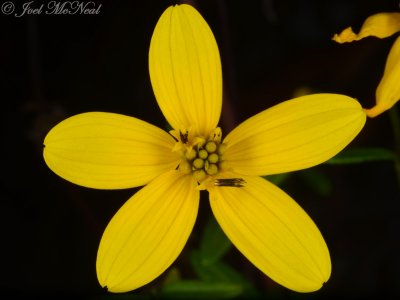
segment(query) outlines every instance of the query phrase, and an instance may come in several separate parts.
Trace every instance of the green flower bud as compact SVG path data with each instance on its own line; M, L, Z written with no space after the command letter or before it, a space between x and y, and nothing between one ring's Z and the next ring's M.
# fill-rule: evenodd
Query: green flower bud
M215 153L213 153L209 155L208 158L209 163L213 163L214 164L218 162L219 160L219 156Z
M186 161L181 161L181 163L179 165L179 170L185 174L190 174L192 171L192 167L190 163Z
M208 173L206 174L213 175L214 175L218 173L218 168L216 164L209 164L209 165L206 171Z
M205 148L206 149L208 153L212 153L216 151L217 150L217 146L215 142L211 141L210 141L206 143Z
M227 145L223 143L219 145L218 148L217 153L220 155L224 154L225 150L226 152Z
M204 160L203 160L200 158L196 158L193 162L193 167L197 169L202 169L204 165Z
M192 159L196 158L197 153L196 152L194 149L189 149L191 150L187 150L185 154L186 159L190 160L194 160Z
M198 170L193 173L194 178L199 182L200 182L205 179L206 175L205 171L202 169L200 170Z
M206 150L202 149L198 151L198 157L202 159L206 159L208 156L208 152Z

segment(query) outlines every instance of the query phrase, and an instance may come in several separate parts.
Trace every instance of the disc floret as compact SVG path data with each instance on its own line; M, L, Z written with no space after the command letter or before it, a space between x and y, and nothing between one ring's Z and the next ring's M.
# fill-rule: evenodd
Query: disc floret
M226 148L226 144L222 143L221 140L222 133L220 128L218 126L207 138L199 136L194 136L192 137L189 131L180 132L179 135L174 135L179 137L176 148L180 149L182 152L182 159L179 165L178 169L187 174L192 174L197 181L201 183L206 179L216 175L223 169L226 167L223 159L223 155Z

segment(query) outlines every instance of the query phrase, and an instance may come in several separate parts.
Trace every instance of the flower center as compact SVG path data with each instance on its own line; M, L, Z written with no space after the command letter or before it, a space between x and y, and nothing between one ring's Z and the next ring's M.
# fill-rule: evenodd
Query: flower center
M223 169L224 163L223 159L223 155L226 145L222 143L220 143L210 140L209 140L204 143L200 143L192 147L188 147L184 152L184 158L181 162L178 169L187 174L192 173L195 178L198 182L202 182L208 176L206 175L212 176L218 174L219 170Z
M226 168L226 166L223 157L226 147L225 143L221 143L221 131L219 127L212 132L208 138L200 137L191 137L188 131L179 133L179 139L178 143L183 146L182 149L182 160L179 165L179 170L187 174L192 174L196 180L200 183L211 176L217 175L222 170Z

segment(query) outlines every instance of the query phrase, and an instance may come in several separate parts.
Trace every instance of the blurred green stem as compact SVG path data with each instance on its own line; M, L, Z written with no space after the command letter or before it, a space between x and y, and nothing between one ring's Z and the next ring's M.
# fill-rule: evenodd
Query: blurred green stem
M397 178L399 189L400 187L400 119L398 111L397 112L397 107L395 106L388 111L392 125L394 138L395 146L395 152L396 156L395 165L395 169L397 174Z

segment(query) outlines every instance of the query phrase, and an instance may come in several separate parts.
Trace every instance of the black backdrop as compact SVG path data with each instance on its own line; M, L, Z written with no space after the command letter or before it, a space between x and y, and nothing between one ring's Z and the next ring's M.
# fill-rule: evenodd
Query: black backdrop
M148 73L147 58L150 39L156 21L166 7L177 2L162 0L136 1L104 1L95 2L96 7L101 6L98 15L0 15L1 166L0 235L0 294L30 295L85 295L96 296L104 294L97 282L95 271L96 251L101 234L110 218L136 190L102 191L83 188L60 179L47 168L42 157L42 141L47 131L58 122L71 115L88 111L106 111L131 115L165 128L166 124L153 96ZM220 48L224 78L224 106L221 124L225 133L248 117L276 103L292 98L294 93L303 87L314 92L342 93L357 98L366 107L373 105L375 89L382 73L386 57L395 37L382 40L371 38L353 44L340 46L329 40L333 34L350 25L358 29L366 17L379 11L399 11L399 1L290 0L216 1L192 1L212 28ZM323 289L311 297L316 298L332 295L363 297L376 293L399 294L400 278L400 222L398 211L400 197L394 169L390 163L375 162L363 165L341 166L322 165L315 168L331 179L332 192L324 197L312 191L294 174L283 186L314 219L323 233L331 252L333 267L332 277ZM385 114L376 119L370 120L351 146L380 146L394 149L389 116ZM290 292L267 279L236 251L232 250L227 257L239 270L243 269L262 291L284 298L307 297ZM207 202L203 201L198 221L187 247L197 242L203 221L211 214ZM185 251L175 263L184 267ZM22 3L14 0L15 8L21 10ZM38 7L45 2L34 1L31 7Z

